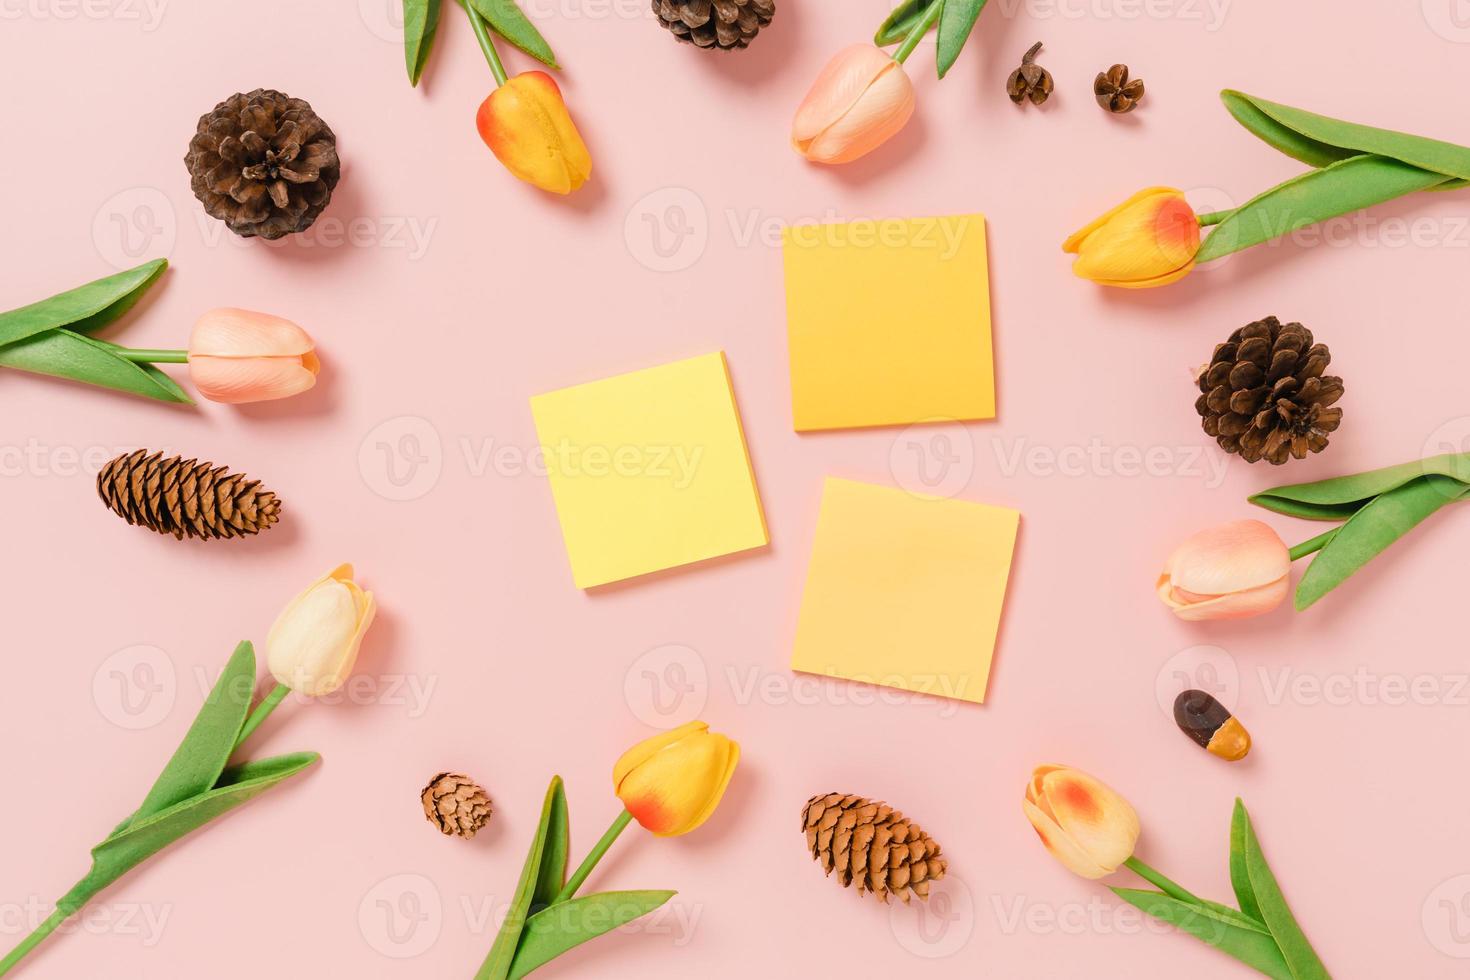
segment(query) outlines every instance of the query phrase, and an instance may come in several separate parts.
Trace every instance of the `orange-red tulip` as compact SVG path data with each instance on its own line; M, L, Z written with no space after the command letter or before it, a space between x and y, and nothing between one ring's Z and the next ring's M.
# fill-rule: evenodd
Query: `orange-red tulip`
M1128 288L1146 288L1165 285L1181 279L1193 269L1201 238L1198 217L1179 190L1163 187L1155 187L1142 191L1071 236L1063 245L1064 252L1078 255L1072 267L1075 274L1100 284Z
M223 403L246 403L287 397L312 388L320 368L311 336L293 322L267 314L232 308L220 308L205 313L196 323L191 334L188 353L190 376L204 398Z
M797 110L792 129L792 146L810 161L827 164L847 163L869 153L900 131L914 113L915 99L912 84L902 64L872 44L855 44L838 53L826 66Z
M1268 612L1280 604L1290 591L1290 551L1276 532L1267 525L1257 520L1243 520L1214 527L1197 533L1180 545L1169 559L1157 583L1158 596L1183 620L1242 619Z
M486 98L478 110L477 125L480 136L504 166L519 179L550 192L565 195L581 187L591 175L591 156L574 124L560 90L550 75L540 71L528 71L509 79Z
M720 801L739 760L739 746L728 737L710 732L707 723L695 721L638 743L617 760L614 771L615 791L629 813L644 827L660 837L678 836L696 829L711 816Z
M1036 768L1026 790L1022 808L1049 851L1068 869L1085 878L1099 879L1113 873L1132 856L1140 831L1139 819L1131 805L1111 788L1085 773L1065 766L1044 765Z

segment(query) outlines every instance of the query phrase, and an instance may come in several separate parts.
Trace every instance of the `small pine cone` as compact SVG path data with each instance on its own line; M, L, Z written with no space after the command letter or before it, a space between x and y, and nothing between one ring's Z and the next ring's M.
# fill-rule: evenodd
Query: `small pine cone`
M812 857L820 862L829 876L835 869L844 888L857 881L859 893L872 892L887 904L891 892L907 904L911 893L922 899L928 899L930 882L944 878L947 864L938 843L892 807L857 796L832 793L814 796L803 807L802 826Z
M1299 323L1282 324L1274 315L1235 331L1225 343L1218 345L1198 381L1202 393L1195 402L1205 432L1216 438L1221 448L1252 463L1265 459L1276 465L1323 450L1329 443L1328 435L1339 427L1343 410L1332 407L1344 393L1342 378L1322 374L1332 359L1327 345L1314 343L1312 332Z
M209 463L175 456L164 459L161 452L148 455L144 449L112 459L97 475L97 492L107 507L131 524L142 526L162 534L203 539L233 538L256 534L277 523L281 504L275 493L261 488L260 483Z
M747 47L760 30L771 23L775 12L775 0L652 0L652 7L662 25L673 33L679 41L696 44L700 48L741 49Z
M488 822L493 812L491 802L485 790L464 774L444 772L434 777L421 793L421 800L426 817L444 834L470 839Z

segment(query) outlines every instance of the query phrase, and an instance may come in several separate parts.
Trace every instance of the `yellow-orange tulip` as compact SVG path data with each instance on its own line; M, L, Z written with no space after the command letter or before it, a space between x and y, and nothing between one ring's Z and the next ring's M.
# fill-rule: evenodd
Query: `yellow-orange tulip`
M1154 187L1140 192L1071 236L1063 245L1063 251L1077 256L1072 268L1075 274L1103 285L1131 288L1147 288L1169 284L1182 278L1192 270L1200 244L1200 226L1198 217L1179 190L1163 187Z
M278 683L308 696L317 697L334 692L343 685L352 672L364 634L373 621L376 607L372 593L362 590L354 580L352 564L343 564L319 578L288 604L272 626L267 638L269 668Z
M614 768L615 791L627 810L644 828L661 837L679 836L697 828L711 816L722 797L739 760L739 745L726 736L710 732L707 723L696 721L638 743L620 758Z
M581 187L591 175L591 156L573 122L559 88L550 75L540 71L528 71L509 79L486 98L478 110L477 125L480 136L504 166L520 179L549 192L565 195Z
M1085 878L1099 879L1113 873L1132 856L1140 831L1139 819L1131 805L1111 788L1079 770L1057 765L1043 765L1036 768L1027 787L1023 807L1025 814L1050 852L1068 869Z
M1290 591L1291 554L1287 546L1272 528L1257 520L1243 520L1213 527L1195 534L1174 550L1156 584L1157 595L1179 618L1192 621L1245 618L1268 612L1280 605Z

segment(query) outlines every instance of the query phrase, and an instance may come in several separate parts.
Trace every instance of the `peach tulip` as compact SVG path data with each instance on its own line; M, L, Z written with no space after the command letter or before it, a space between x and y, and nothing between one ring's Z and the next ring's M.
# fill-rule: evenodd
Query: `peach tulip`
M1139 818L1130 804L1112 789L1084 772L1064 766L1042 765L1034 770L1023 800L1023 810L1049 851L1068 869L1084 878L1099 879L1113 873L1132 857L1140 832Z
M1063 245L1064 252L1077 255L1072 268L1076 275L1101 284L1126 288L1147 288L1169 284L1182 278L1192 270L1201 239L1199 219L1180 191L1165 187L1154 187L1140 192L1071 236Z
M192 381L204 397L221 403L246 403L287 397L312 388L320 368L312 338L295 323L272 315L233 308L220 308L204 313L194 326L189 342L188 361Z
M721 800L739 760L739 745L726 736L710 732L707 723L696 721L637 743L617 761L614 771L615 791L627 810L644 828L661 837L678 836L696 829L710 817Z
M826 164L846 163L866 155L900 131L908 122L916 107L912 84L901 62L871 44L855 44L838 53L824 68L796 112L792 130L792 142L795 149L810 161Z
M1275 530L1258 520L1241 520L1201 531L1181 544L1170 557L1157 583L1158 596L1183 620L1241 619L1268 612L1278 606L1290 592L1290 551Z
M487 97L479 108L476 121L480 136L504 166L517 178L549 192L566 195L582 186L590 176L592 163L589 152L573 122L560 90L550 75L540 71L527 71L507 80Z

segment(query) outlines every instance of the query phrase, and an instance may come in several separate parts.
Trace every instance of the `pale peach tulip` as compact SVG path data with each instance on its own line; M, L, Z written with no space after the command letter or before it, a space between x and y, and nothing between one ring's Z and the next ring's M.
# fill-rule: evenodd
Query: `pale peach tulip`
M1140 823L1136 812L1126 800L1106 785L1079 770L1057 765L1042 765L1035 769L1026 790L1023 806L1025 814L1050 852L1068 869L1084 878L1099 879L1113 873L1132 856L1140 833Z
M1257 520L1242 520L1204 530L1187 539L1170 557L1156 585L1159 597L1179 618L1190 621L1243 618L1266 613L1278 606L1290 592L1290 551L1274 529Z
M824 68L796 112L792 130L792 144L808 161L834 165L849 162L869 153L900 131L914 113L915 99L912 84L902 64L872 44L855 44L838 53Z
M192 330L187 358L192 380L204 397L222 403L246 403L287 397L312 388L320 368L312 338L296 323L268 314L233 308L217 308L202 315Z

